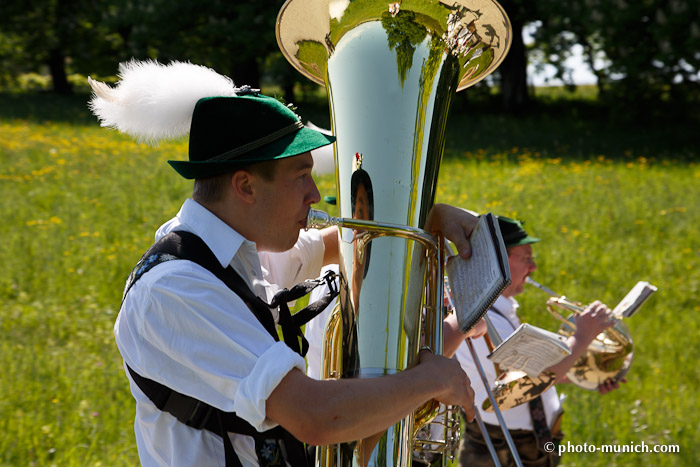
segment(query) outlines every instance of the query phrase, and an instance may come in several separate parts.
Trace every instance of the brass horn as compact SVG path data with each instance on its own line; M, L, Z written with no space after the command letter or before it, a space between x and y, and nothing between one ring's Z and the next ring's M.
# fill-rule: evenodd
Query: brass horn
M299 72L327 89L335 144L336 182L339 219L364 221L421 230L435 199L438 170L444 145L447 113L454 93L485 78L502 62L511 42L511 25L502 7L493 0L400 0L384 2L373 0L288 0L279 11L276 28L277 41L284 56ZM429 252L436 249L413 236L397 236L391 230L378 235L371 225L350 225L343 221L338 224L340 252L339 276L340 291L337 315L330 319L336 328L326 327L326 337L337 339L330 344L331 373L340 378L374 378L402 371L415 362L421 345L421 332L433 343L435 353L441 352L442 310L442 262ZM317 465L411 465L416 427L429 422L435 411L432 406L404 419L373 438L320 448ZM426 280L432 276L437 287L426 289ZM429 312L426 320L421 319L424 311Z
M584 354L579 358L566 375L570 382L584 389L595 390L606 380L620 381L628 372L632 364L634 346L630 331L622 321L622 316L613 314L616 324L600 333L591 343ZM557 333L567 337L573 335L576 329L574 321L574 316L584 311L585 306L557 294L528 277L526 282L548 293L550 297L547 301L547 310L562 323ZM565 319L557 309L564 310L572 314Z

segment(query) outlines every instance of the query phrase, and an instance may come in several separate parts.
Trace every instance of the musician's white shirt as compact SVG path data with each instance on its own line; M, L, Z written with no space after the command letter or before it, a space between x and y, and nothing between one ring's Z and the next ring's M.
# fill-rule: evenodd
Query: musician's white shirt
M117 345L126 363L138 374L161 383L179 392L191 395L225 411L234 411L258 430L263 431L277 426L264 416L266 399L285 375L294 368L306 371L304 359L281 342L275 342L239 297L226 287L209 271L189 261L168 261L155 267L135 283L123 304L114 328ZM258 296L269 301L280 287L289 287L306 279L318 277L323 260L324 248L319 231L302 232L296 245L288 253L258 254L255 244L247 240L195 201L188 199L176 217L162 226L156 234L156 240L173 230L185 230L196 234L203 239L223 266L231 265ZM137 403L134 426L140 460L143 466L162 466L225 465L222 439L208 431L193 429L177 421L173 416L157 409L129 377L131 391ZM230 435L243 466L258 466L252 437Z
M307 369L307 376L321 381L321 374L324 332L325 326L332 311L335 307L337 302L337 296L331 302L321 313L312 319L306 324L304 333L309 345L308 351L306 355ZM309 296L309 303L312 303L322 298L329 290L327 283L313 290ZM337 273L340 267L336 264L326 266L322 270L321 275L324 276L328 270ZM338 279L336 277L336 288Z
M471 385L475 393L475 401L484 422L493 425L499 425L496 413L481 411L481 404L488 396L486 390L473 360L466 342L462 342L455 355L471 381ZM503 314L505 318L492 310L488 311L488 315L500 337L504 339L514 331L521 323L517 316L518 303L515 299L500 296L493 306ZM501 411L508 429L521 429L533 431L533 425L528 404L523 404L514 408ZM548 426L552 427L556 417L562 408L555 388L551 387L541 395L546 415ZM497 377L494 366L486 357L490 353L483 338L473 339L473 344L491 387Z

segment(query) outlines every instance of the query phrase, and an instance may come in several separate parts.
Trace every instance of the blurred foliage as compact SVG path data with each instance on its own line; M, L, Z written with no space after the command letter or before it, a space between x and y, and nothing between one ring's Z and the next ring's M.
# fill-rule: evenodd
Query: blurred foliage
M33 0L29 2L17 0L4 0L0 5L0 86L6 86L13 83L24 72L49 72L52 78L53 90L62 93L69 93L73 91L67 79L67 68L74 70L83 70L87 73L109 66L114 67L114 62L124 44L118 31L110 28L110 23L103 21L104 8L108 4L102 1L70 0Z
M597 78L600 98L636 108L653 102L666 101L677 103L700 100L700 4L695 0L588 0L581 2L562 2L558 0L542 0L537 3L536 21L539 26L535 32L536 47L540 53L540 60L557 66L557 77L571 83L570 75L563 62L571 55L572 45L582 44L586 62Z
M211 67L241 83L260 85L261 71L269 56L278 54L274 26L276 15L283 2L278 0L264 2L230 2L215 0L203 4L173 0L153 0L142 2L127 0L104 1L65 0L37 0L29 3L17 0L4 0L0 5L0 87L5 88L17 85L18 77L27 72L51 73L52 61L59 52L65 73L112 75L117 71L117 63L131 59L157 59L162 62L173 60L190 61ZM272 78L279 82L298 79L286 62L280 67L278 59ZM73 89L59 89L54 81L53 90L69 94Z
M408 11L400 11L396 16L386 13L381 20L382 25L387 32L387 37L390 49L396 51L397 63L402 84L405 81L406 75L412 65L413 57L417 45L424 40L427 33L426 28L415 21L415 13Z
M305 79L289 65L279 52L275 36L275 20L284 0L262 2L213 0L204 3L181 0L30 0L3 0L0 4L0 89L6 90L23 86L38 87L34 73L50 77L52 90L68 94L74 90L71 74L110 76L117 71L117 63L131 58L190 61L208 66L233 78L237 84L276 85L287 100L295 100L294 92ZM586 62L598 79L598 96L604 103L617 109L619 117L641 112L667 112L668 108L655 106L659 102L671 103L676 109L700 102L700 4L695 0L587 0L579 2L562 2L558 0L501 0L514 26L514 46L498 74L504 95L516 92L514 98L523 98L521 88L527 55L533 63L555 65L558 78L570 84L572 75L565 62L576 44L582 46ZM522 27L535 24L534 43L526 50L519 39Z
M145 2L135 2L127 0L112 2L111 13L107 19L122 32L125 42L125 50L132 56L139 58L157 58L161 61L186 60L212 67L221 73L231 76L237 82L247 81L251 85L259 85L259 69L266 57L277 49L274 26L277 12L283 3L283 0L274 0L263 2L233 2L221 0L213 0L205 3L182 0L152 0ZM255 77L255 82L249 82L249 76Z

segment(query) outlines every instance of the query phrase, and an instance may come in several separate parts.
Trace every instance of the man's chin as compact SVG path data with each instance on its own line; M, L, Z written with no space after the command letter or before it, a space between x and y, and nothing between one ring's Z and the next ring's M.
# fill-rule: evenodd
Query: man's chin
M502 295L506 297L513 297L522 293L523 293L524 289L524 284L516 285L511 284L503 291Z

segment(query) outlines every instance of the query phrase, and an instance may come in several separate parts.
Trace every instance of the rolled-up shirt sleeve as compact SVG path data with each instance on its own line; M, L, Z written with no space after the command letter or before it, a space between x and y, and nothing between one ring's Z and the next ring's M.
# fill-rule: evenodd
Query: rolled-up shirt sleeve
M247 377L240 381L234 400L234 410L238 416L246 420L259 431L265 431L278 425L266 418L266 402L269 396L291 369L297 368L303 372L305 371L305 361L300 355L294 352L282 342L278 342L270 347L258 359L253 369Z
M288 372L296 368L305 371L304 359L281 342L277 342L266 331L239 297L227 288L216 284L213 274L192 263L179 261L171 261L156 267L135 284L125 303L135 312L122 315L115 327L117 342L126 363L142 376L159 382L179 392L192 396L227 412L233 411L257 429L263 431L277 425L265 419L266 399ZM139 306L132 306L136 300L141 302Z

